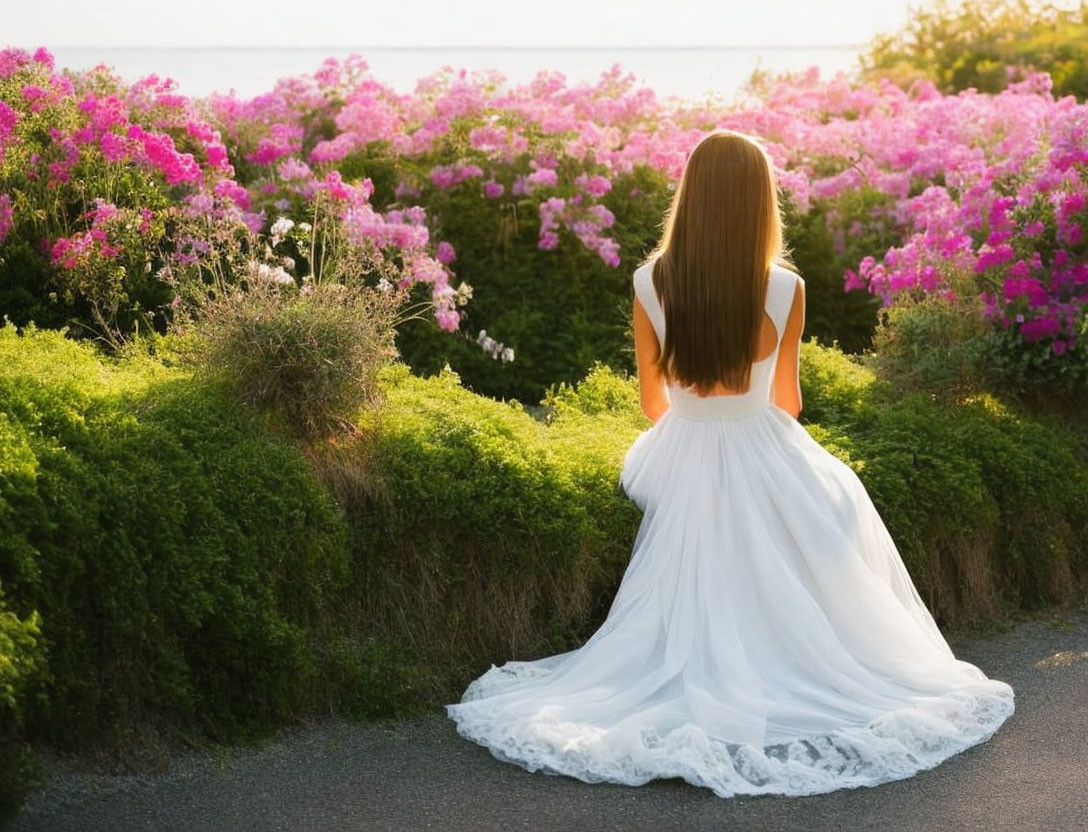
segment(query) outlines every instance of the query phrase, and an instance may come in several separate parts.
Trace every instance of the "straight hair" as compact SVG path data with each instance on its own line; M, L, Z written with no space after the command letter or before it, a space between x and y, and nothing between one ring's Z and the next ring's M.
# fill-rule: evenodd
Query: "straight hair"
M753 138L737 131L718 129L704 136L690 153L668 210L660 243L641 264L653 263L652 282L665 316L665 336L656 365L666 378L707 393L719 382L732 390L749 390L751 368L757 354L771 266L776 264L795 271L786 251L773 162L763 147Z

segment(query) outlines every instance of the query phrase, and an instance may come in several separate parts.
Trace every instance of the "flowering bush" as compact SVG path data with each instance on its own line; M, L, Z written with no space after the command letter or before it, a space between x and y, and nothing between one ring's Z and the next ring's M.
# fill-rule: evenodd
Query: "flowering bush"
M1001 267L989 258L991 202L1009 192L1018 177L1047 184L1069 169L1079 170L1085 109L1070 98L1054 100L1046 75L1032 74L997 95L941 95L925 81L904 90L887 81L860 84L840 75L826 81L816 71L763 77L729 106L662 103L614 66L594 85L568 86L560 73L540 72L531 83L510 88L497 73L453 72L449 67L419 82L414 93L402 95L365 76L365 61L328 62L317 83L343 90L351 102L332 117L337 134L314 145L321 159L376 158L375 148L387 148L400 172L389 180L393 198L416 195L449 230L464 209L502 240L532 211L537 252L559 252L565 238L595 255L606 268L632 263L645 249L661 216L662 194L616 193L615 183L647 167L675 182L691 146L707 128L725 126L760 136L774 159L790 215L789 236L802 272L809 275L811 334L842 339L852 350L864 347L876 321L875 306L844 299L843 290L868 289L887 306L907 284L929 293L948 288L941 275L969 239L974 261ZM1011 311L1011 347L1030 350L1031 338L1049 332L1047 318L1065 316L1065 348L1077 331L1067 320L1082 315L1081 271L1073 267L1049 289L1046 307ZM1075 242L1084 216L1074 197L1048 227L1076 264L1082 253ZM500 288L508 305L516 297L496 279L497 263L471 260L478 292ZM647 219L635 252L623 248L624 234L638 218L626 200L648 199ZM961 234L936 249L939 264L914 255L919 246L933 248L942 229ZM1001 283L994 273L980 275L974 291L981 296ZM514 343L524 361L539 356L544 346ZM275 95L297 103L302 85L280 87ZM509 333L492 318L478 322L504 341ZM548 282L560 294L572 276L566 271ZM236 115L227 98L213 96L213 106ZM486 212L483 202L510 206L510 214ZM886 284L871 271L878 264L893 278ZM1031 234L1023 234L1023 249L1039 245ZM624 281L614 300L621 303L629 289ZM1054 267L1044 249L1040 270Z
M328 196L332 207L321 212L322 220L346 226L346 235L358 248L379 248L400 285L429 284L436 321L447 331L459 328L458 306L466 301L470 288L456 289L450 285L451 271L431 254L426 211L418 206L382 214L368 202L375 186L368 178L352 184L331 168L319 176L297 157L281 159L302 133L302 126L273 125L252 152L240 154L241 172L264 171L278 160L279 185L261 182L248 187L230 159L233 149L193 101L172 91L174 82L150 76L129 86L101 66L85 73L57 72L49 50L42 48L31 54L17 48L0 51L0 270L0 307L17 321L56 325L73 322L90 326L116 347L130 331L154 326L161 331L177 306L175 290L182 274L190 287L200 283L235 283L245 275L263 246L251 239L278 243L283 224L274 233L267 223L272 210L307 216L321 196ZM218 259L224 248L230 254L248 253L241 273L231 259ZM319 256L328 233L319 227L315 247ZM234 137L244 149L246 135L236 130Z
M842 74L823 80L817 71L759 76L730 104L661 102L615 64L593 84L568 85L562 73L541 71L528 83L510 86L499 73L441 69L403 94L371 77L362 58L327 59L313 75L281 80L270 93L243 102L230 93L188 101L154 75L127 87L101 67L81 75L54 73L50 53L0 52L0 149L5 177L0 193L0 269L16 271L1 300L24 314L43 310L45 287L88 308L65 311L89 319L172 313L164 276L214 247L217 223L247 226L262 242L243 256L241 271L199 264L203 283L218 268L229 283L249 274L251 259L267 265L265 274L300 281L312 269L284 224L310 222L316 199L327 198L348 242L378 250L400 275L384 279L429 305L438 328L462 336L440 340L418 326L406 327L398 344L416 369L436 369L451 360L473 388L535 401L551 382L576 380L595 359L629 367L629 271L658 236L661 216L691 148L707 130L726 126L760 137L776 165L789 220L787 234L809 290L809 333L858 351L868 346L879 308L909 290L948 298L951 270L974 276L959 286L982 299L1003 350L1031 356L1035 379L1068 382L1083 325L1088 271L1083 240L1087 109L1071 97L1054 99L1047 74L1030 74L997 94L941 95L932 83L857 82ZM482 329L517 353L517 379L494 360L486 342L470 335ZM94 198L116 208L127 231L147 227L151 240L122 239ZM207 231L182 235L178 216L207 216ZM318 258L323 232L312 229L313 257ZM454 264L474 285L454 284ZM140 189L119 187L134 176ZM63 206L85 204L77 216Z

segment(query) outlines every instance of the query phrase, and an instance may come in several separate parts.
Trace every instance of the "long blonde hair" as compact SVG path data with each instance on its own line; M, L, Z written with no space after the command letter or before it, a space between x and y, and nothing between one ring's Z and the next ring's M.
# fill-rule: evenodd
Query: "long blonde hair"
M773 163L764 148L752 137L732 130L718 129L704 136L690 154L666 217L661 242L642 264L653 262L653 285L663 308L666 326L657 365L666 378L707 391L720 381L731 389L748 390L751 366L756 358L771 264L794 268L786 252Z

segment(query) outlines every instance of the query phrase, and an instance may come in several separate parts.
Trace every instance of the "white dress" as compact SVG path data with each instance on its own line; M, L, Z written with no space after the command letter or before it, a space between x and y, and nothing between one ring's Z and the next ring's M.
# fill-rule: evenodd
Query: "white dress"
M497 758L532 771L570 776L583 781L639 785L656 778L680 778L725 797L741 794L803 795L877 784L910 776L989 738L1014 711L1014 690L954 655L913 585L895 545L858 476L770 399L778 346L769 357L753 364L749 393L703 397L681 387L670 387L668 412L635 439L625 457L619 484L644 512L628 565L605 622L580 648L560 654L491 667L467 687L460 703L443 706L462 736L485 746ZM799 276L776 266L770 272L766 309L781 337ZM664 319L646 264L633 274L636 293L663 341Z

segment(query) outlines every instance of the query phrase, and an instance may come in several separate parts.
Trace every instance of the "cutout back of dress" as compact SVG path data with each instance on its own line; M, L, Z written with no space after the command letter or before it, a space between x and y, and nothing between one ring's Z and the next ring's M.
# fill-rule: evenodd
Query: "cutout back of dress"
M797 277L792 271L773 264L769 270L768 285L764 307L777 332L777 343L770 354L752 365L748 392L702 396L689 387L670 382L667 387L670 403L669 411L690 418L716 420L742 417L766 408L771 402L773 378L786 323L792 304ZM664 343L665 327L664 312L652 283L652 261L635 270L633 280L636 294L649 317L660 344Z

